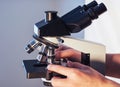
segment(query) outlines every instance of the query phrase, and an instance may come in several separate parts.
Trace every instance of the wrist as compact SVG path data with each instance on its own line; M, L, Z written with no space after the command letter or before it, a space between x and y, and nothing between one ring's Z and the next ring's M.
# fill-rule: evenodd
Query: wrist
M103 87L120 87L120 84L115 82L111 80L106 78L106 81L104 81L104 85L106 86Z

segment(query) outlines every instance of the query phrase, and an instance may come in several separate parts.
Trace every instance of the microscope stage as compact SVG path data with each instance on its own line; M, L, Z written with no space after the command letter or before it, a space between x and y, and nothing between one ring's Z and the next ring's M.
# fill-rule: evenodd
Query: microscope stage
M35 78L42 78L46 76L46 70L47 64L40 64L38 60L23 60L23 64L26 71L26 75L28 79Z

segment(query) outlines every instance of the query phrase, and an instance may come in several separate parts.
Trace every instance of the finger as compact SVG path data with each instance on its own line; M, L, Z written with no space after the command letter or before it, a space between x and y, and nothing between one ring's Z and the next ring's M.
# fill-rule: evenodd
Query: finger
M57 77L53 77L51 80L52 86L55 87L62 87L63 85L66 81L66 79L61 78Z
M59 44L59 48L54 51L59 51L69 49L71 48L62 44Z
M84 69L88 69L88 66L81 64L82 63L68 61L67 64L68 67L75 68Z
M61 45L60 44L59 48L58 48L54 51L59 51L64 49L65 48Z
M58 51L55 53L55 55L57 58L61 58L62 56L62 58L71 57L73 56L73 51L69 49L68 50Z
M56 59L65 58L69 58L69 60L73 61L76 62L74 61L80 62L81 60L81 52L80 52L76 50L70 49L66 49L68 50L57 51L55 54Z
M50 64L51 65L48 65L47 69L54 72L67 76L69 75L69 73L73 70L71 68L58 65L54 65Z

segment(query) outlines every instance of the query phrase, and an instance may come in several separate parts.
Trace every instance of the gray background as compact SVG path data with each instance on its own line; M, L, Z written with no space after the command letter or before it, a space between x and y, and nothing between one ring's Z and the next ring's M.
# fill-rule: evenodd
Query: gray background
M31 40L32 40L33 30L33 28L34 24L44 18L44 11L49 10L56 10L60 13L58 13L60 16L71 10L79 5L83 5L84 4L84 0L0 0L0 87L43 87L42 83L40 79L32 79L30 80L26 79L26 77L24 69L22 65L22 60L27 59L34 59L37 55L36 51L31 54L30 55L25 52L24 48L27 43ZM72 35L75 37L82 38L83 38L83 31L80 35L80 33Z

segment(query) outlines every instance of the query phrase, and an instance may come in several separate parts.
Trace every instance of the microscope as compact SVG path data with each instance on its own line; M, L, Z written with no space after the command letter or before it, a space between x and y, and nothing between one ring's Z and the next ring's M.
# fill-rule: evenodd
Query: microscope
M92 66L91 59L92 58L100 56L100 57L104 58L105 49L103 45L101 45L87 41L81 40L79 40L75 38L70 37L71 33L75 33L79 32L91 24L93 20L98 18L98 16L105 12L107 10L105 5L102 3L98 4L96 1L92 1L92 2L86 5L76 7L76 8L71 11L60 17L57 15L57 11L45 11L46 16L45 19L42 20L34 25L34 33L33 38L34 38L30 43L29 42L25 48L26 52L30 54L31 53L35 50L38 49L38 51L39 51L37 56L36 59L30 60L23 60L23 63L26 71L26 75L28 79L35 78L41 78L45 86L52 86L50 81L52 77L57 76L63 78L67 78L66 76L47 70L46 66L47 67L50 64L55 64L67 67L66 64L68 60L67 58L65 59L56 59L55 56L55 49L59 48L60 43L61 44L64 44L68 46L79 44L80 50L81 51L84 53L83 56L81 56L83 60L80 62L86 65ZM73 48L78 49L78 46L73 46ZM99 50L103 50L100 52L99 54ZM94 54L95 56L93 56Z

